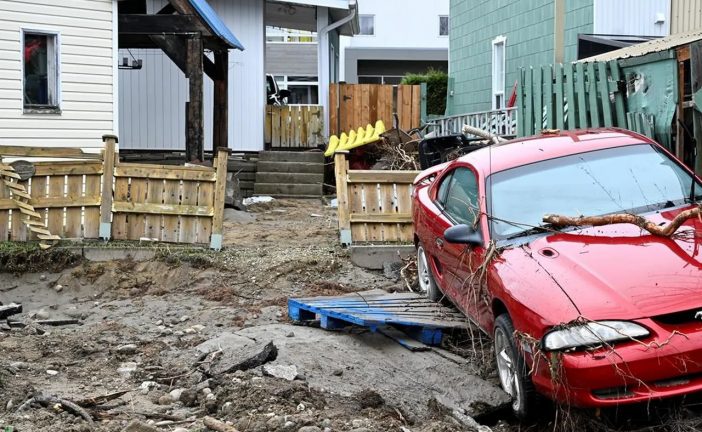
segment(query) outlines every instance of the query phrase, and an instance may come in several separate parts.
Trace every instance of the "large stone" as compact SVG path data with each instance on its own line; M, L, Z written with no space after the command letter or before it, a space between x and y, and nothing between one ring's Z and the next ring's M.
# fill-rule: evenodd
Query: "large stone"
M226 333L216 338L205 342L197 347L198 352L209 353L222 349L222 353L210 367L208 372L211 374L221 374L239 370L246 370L258 367L269 361L275 360L277 356L277 349L273 342L261 343L254 342L253 340L234 335L230 333Z
M267 364L263 366L262 370L265 375L288 380L289 381L293 381L298 375L298 371L296 365L275 365Z
M149 425L137 420L133 420L135 421L130 422L127 427L122 432L162 432L162 430L156 427Z

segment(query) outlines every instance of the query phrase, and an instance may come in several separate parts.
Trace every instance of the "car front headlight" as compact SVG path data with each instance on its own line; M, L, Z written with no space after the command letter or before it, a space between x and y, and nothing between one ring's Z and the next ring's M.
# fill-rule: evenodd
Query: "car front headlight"
M547 351L565 350L573 348L588 347L647 337L650 333L647 329L636 323L625 321L600 321L598 322L587 322L580 324L575 324L570 327L556 329L551 331L544 336L542 344L543 349Z

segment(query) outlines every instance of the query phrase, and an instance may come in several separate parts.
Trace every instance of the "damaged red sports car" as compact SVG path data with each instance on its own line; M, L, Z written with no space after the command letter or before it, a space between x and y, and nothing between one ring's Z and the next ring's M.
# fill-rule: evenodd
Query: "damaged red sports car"
M421 287L433 300L446 296L477 325L494 338L497 369L503 388L514 397L513 408L518 417L528 415L538 393L558 401L584 407L604 407L681 395L702 390L702 220L697 202L702 199L702 182L660 145L643 136L623 130L603 129L550 134L488 146L425 171L416 178L413 194L413 216Z

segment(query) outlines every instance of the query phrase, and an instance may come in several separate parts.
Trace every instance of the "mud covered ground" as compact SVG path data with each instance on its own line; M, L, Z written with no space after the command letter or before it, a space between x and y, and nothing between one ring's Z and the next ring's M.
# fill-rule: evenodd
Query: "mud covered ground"
M122 431L134 420L162 431L206 431L202 420L207 416L226 421L239 431L446 431L477 430L450 412L453 404L493 431L614 430L698 430L697 401L676 402L611 414L547 407L535 423L520 423L510 416L503 397L496 388L489 340L462 334L451 335L440 350L413 354L386 337L361 331L329 332L311 327L291 326L285 305L288 297L341 294L372 289L405 290L403 280L354 267L337 241L335 211L316 201L285 200L256 206L249 214L230 212L225 227L225 250L219 253L164 247L155 259L139 263L126 259L99 263L81 261L58 251L49 256L21 249L0 251L0 264L10 272L0 273L0 303L22 303L25 312L11 318L26 323L27 327L11 329L0 323L0 428L9 431ZM263 364L296 369L293 381L264 374L262 366L217 372L226 359L243 348L253 350L270 343L276 348L276 355L266 359ZM81 324L52 327L33 324L38 320L75 319ZM75 410L53 398L66 400L84 407ZM94 423L79 416L83 411Z

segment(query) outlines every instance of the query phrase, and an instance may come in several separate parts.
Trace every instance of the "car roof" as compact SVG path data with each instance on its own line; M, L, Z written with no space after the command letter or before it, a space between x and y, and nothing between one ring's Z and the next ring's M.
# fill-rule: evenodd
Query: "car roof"
M503 143L491 145L472 152L458 159L458 161L466 162L473 166L487 176L493 173L536 162L581 153L609 148L646 143L654 143L649 138L627 130L612 128L604 129L586 129L570 131L553 131L539 135L511 140Z

